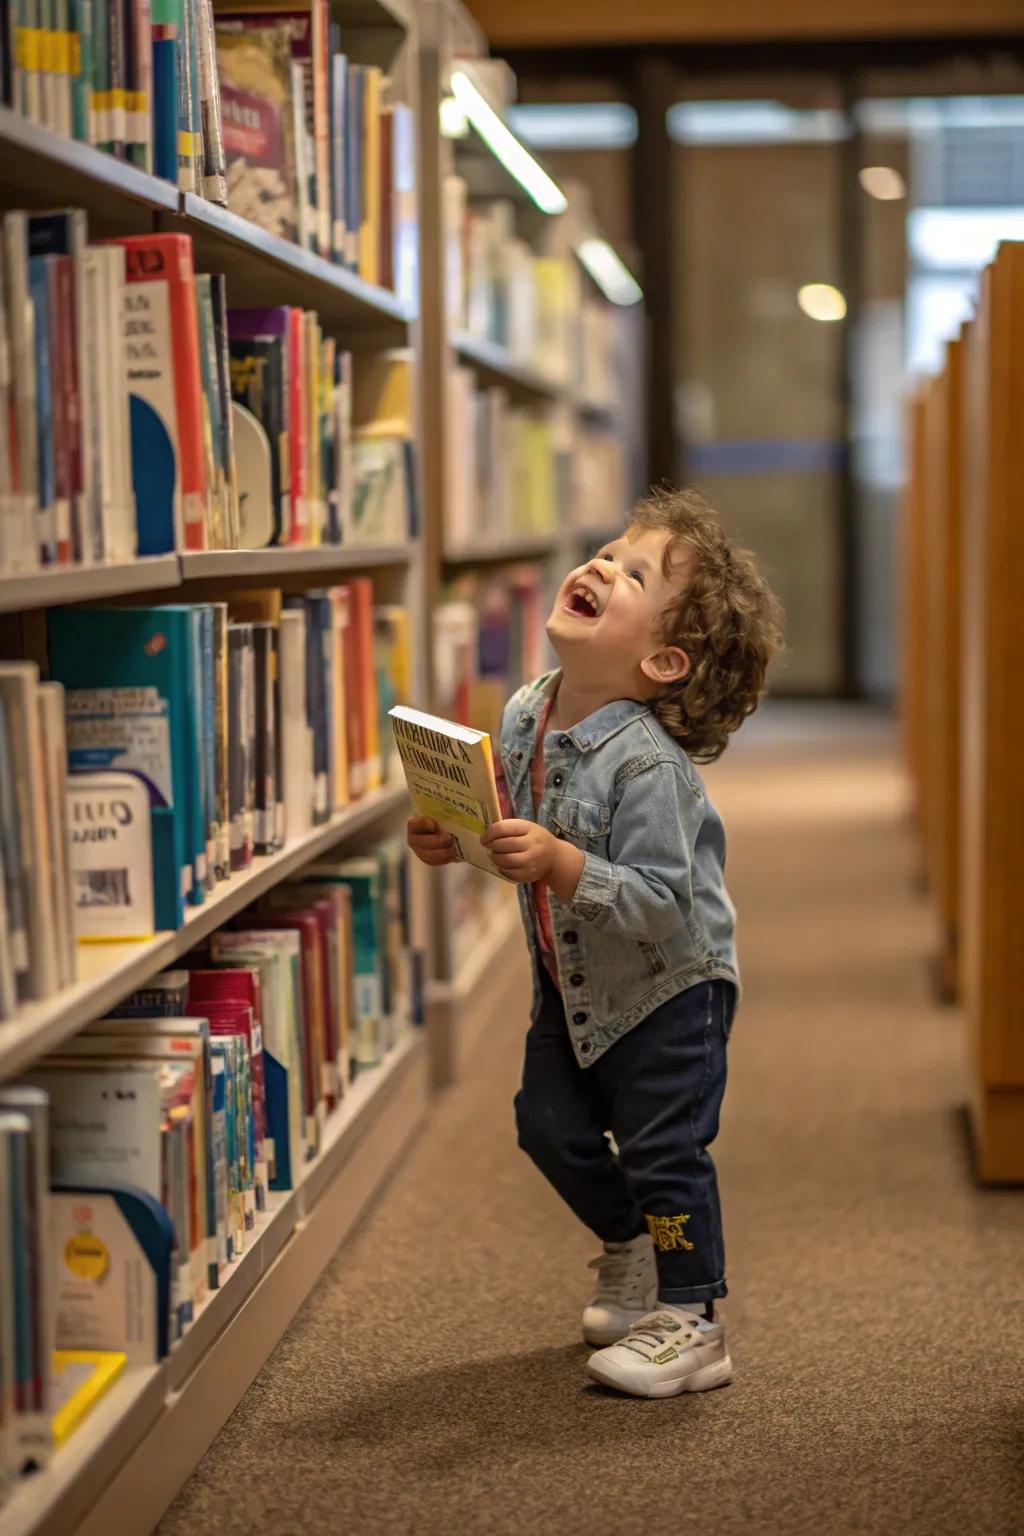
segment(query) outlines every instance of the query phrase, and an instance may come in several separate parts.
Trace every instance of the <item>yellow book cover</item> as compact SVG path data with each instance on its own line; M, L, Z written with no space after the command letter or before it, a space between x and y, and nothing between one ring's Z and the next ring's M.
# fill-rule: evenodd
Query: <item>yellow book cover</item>
M367 283L378 284L380 280L379 263L379 236L381 220L381 140L382 72L379 67L370 65L365 68L364 110L363 205L364 215L360 229L359 250L359 274Z
M260 589L240 589L229 593L227 597L228 615L232 623L262 623L279 624L283 603L282 589L277 588Z
M489 734L404 706L395 706L390 715L415 814L431 818L454 837L457 858L504 879L479 841L485 830L501 817Z
M58 1405L52 1419L52 1426L55 1446L60 1447L124 1371L127 1356L121 1352L56 1350L52 1355L52 1380L53 1401Z
M413 354L410 350L399 348L360 359L354 371L351 416L353 430L369 436L408 438L413 436L415 423L414 370Z

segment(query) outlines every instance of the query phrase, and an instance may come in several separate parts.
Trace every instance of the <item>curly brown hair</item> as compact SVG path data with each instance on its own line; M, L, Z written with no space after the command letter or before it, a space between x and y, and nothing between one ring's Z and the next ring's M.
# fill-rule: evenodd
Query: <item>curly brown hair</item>
M762 692L768 663L782 644L783 609L748 551L730 545L714 510L694 490L655 490L630 512L629 527L669 531L671 537L665 556L667 574L674 554L686 549L695 559L695 571L686 588L663 613L663 642L680 647L690 659L687 677L668 686L652 704L658 720L696 762L712 762L722 755L731 735L756 708Z

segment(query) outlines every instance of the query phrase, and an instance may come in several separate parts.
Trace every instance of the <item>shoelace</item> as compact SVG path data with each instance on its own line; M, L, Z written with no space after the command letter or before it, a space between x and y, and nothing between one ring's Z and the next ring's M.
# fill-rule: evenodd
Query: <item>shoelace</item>
M634 1324L626 1338L620 1341L620 1347L627 1348L649 1361L656 1350L662 1348L668 1341L667 1335L680 1333L683 1325L674 1318L665 1314L653 1314ZM685 1335L685 1341L689 1341L693 1336L694 1329Z
M598 1300L617 1299L631 1281L635 1289L639 1288L644 1272L643 1261L635 1254L627 1252L605 1253L598 1255L587 1267L597 1272L596 1292Z

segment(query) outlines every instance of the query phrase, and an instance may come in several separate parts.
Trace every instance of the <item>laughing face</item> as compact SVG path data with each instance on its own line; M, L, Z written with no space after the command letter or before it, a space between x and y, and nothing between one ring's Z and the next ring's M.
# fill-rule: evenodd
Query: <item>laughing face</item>
M622 537L604 546L596 557L570 573L559 590L546 628L565 671L580 685L590 688L608 683L611 697L646 697L686 674L689 661L678 647L664 645L661 619L668 605L683 592L692 572L692 557L684 551L669 552L670 535L666 531L633 527Z

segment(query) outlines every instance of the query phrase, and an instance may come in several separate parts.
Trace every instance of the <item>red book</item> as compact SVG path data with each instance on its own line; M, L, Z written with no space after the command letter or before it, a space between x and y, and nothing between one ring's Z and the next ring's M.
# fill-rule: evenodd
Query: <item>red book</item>
M394 108L386 103L381 109L380 126L380 220L378 236L378 280L381 286L390 290L395 289L394 255Z
M186 551L206 548L206 492L198 315L191 238L185 235L160 234L122 237L110 242L125 247L128 286L126 341L131 392L147 403L168 433L175 456L174 528ZM160 517L168 488L154 464L140 463L132 456L140 534L145 532L152 499L154 517Z
M374 635L374 591L372 579L360 576L352 581L354 659L353 666L359 705L362 716L362 738L365 744L364 759L366 766L366 789L378 788L382 781L379 729L379 714Z
M301 892L285 887L269 892L261 904L263 909L275 914L296 917L312 913L318 923L320 939L319 950L319 971L322 989L321 1011L324 1039L324 1088L328 1109L332 1109L341 1097L342 1082L339 1064L341 1060L337 945L339 914L337 905L318 891L312 896L307 888Z
M243 1035L249 1048L256 1166L255 1190L257 1210L265 1209L269 1178L265 1150L267 1123L258 974L249 967L191 971L189 979L189 1007L196 1016L208 1018L211 1035Z
M328 1095L327 1054L326 994L322 966L323 941L320 920L314 912L303 911L289 913L267 912L245 914L232 925L253 931L278 929L298 931L301 939L302 965L303 1024L314 1099L314 1110L318 1123L322 1123Z

